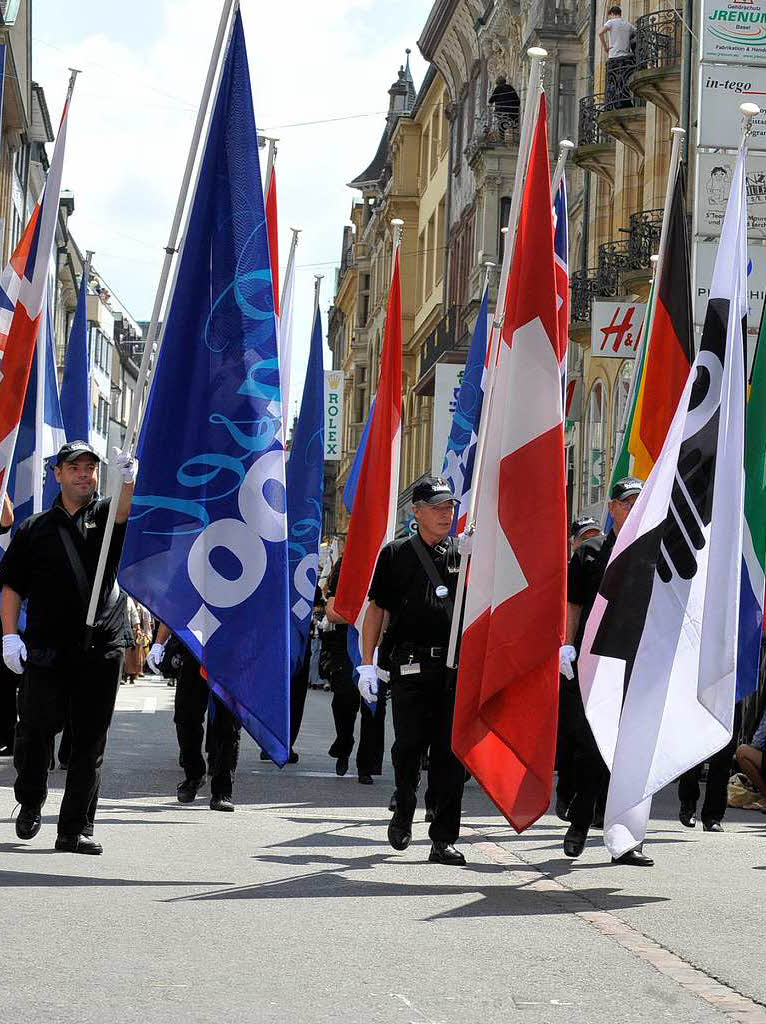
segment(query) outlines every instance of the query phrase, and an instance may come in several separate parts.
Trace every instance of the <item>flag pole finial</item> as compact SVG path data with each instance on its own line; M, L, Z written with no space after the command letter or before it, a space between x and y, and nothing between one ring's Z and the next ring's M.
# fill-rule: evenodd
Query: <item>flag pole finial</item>
M752 121L761 113L761 109L757 104L749 102L745 102L740 105L740 110L743 116L744 123L743 128L745 134L750 135L752 131Z
M401 243L402 233L404 222L401 218L395 218L390 221L393 231L393 255L395 260L396 253ZM392 268L392 274L393 272L393 266Z
M314 288L315 288L314 303L314 315L316 315L319 305L321 286L324 275L320 274L314 274L315 283Z
M559 152L557 164L553 175L551 187L551 195L553 200L560 185L565 169L566 162L570 153L575 147L574 143L570 140L564 139L559 142Z

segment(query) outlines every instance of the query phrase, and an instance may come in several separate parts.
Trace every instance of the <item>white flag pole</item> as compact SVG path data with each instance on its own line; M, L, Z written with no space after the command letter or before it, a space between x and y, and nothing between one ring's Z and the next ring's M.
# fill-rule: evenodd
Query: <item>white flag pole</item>
M275 162L277 153L277 145L279 138L261 135L258 137L268 144L267 167L263 182L264 198L267 196L271 177Z
M135 393L137 399L132 405L125 436L124 449L133 454L140 421L145 405L145 393L150 381L150 370L158 325L174 255L176 254L181 223L213 89L224 43L229 38L234 22L231 13L239 8L239 0L224 0L221 16L206 78L168 241L145 345ZM108 516L86 619L86 627L93 628L116 516L117 498L121 485L120 475L115 473ZM157 345L157 358L161 345L161 337Z
M32 488L32 513L36 514L42 511L43 480L43 446L45 423L44 413L47 346L48 312L50 297L48 285L46 286L36 340L36 395L35 418L35 445L32 458L33 467Z
M280 315L276 318L277 328L282 420L282 439L286 444L289 418L289 399L291 379L293 316L296 250L301 229L291 228L292 234L291 245L280 300Z
M552 202L554 201L559 186L564 174L566 162L571 151L575 148L575 144L568 139L560 140L559 147L559 154L557 163L552 180L551 191Z
M515 173L515 177L499 287L497 297L495 314L490 334L486 385L477 441L472 484L466 521L466 533L472 535L475 528L475 514L477 495L480 487L490 410L494 396L494 385L501 332L505 314L507 285L517 234L523 192L532 144L533 130L539 107L541 88L541 64L548 52L542 48L532 47L527 50L531 63ZM469 558L461 556L458 589L462 599L454 606L447 661L448 667L454 667Z

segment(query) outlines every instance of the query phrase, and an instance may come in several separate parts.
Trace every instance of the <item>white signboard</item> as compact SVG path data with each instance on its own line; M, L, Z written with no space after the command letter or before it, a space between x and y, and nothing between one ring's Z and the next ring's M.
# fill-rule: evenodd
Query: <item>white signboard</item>
M736 160L735 154L722 154L699 153L697 160L697 215L696 234L708 236L720 236ZM748 217L748 239L766 239L766 156L754 155L748 156L746 182Z
M433 417L432 456L432 475L437 476L441 475L450 431L465 368L463 364L437 363L435 369L435 383Z
M736 62L741 64L766 63L766 0L703 0L703 60Z
M760 107L765 106L762 99L766 93L766 68L702 64L700 70L700 100L698 126L698 146L708 148L738 149L742 128L742 116L739 109L740 104L746 101L754 102ZM753 119L749 150L766 150L766 110L762 109L762 113Z
M766 294L766 247L748 246L748 283L749 289L748 334L757 333ZM694 323L703 327L705 318L714 264L718 246L716 242L698 242L696 248L696 263L694 285Z
M340 461L342 453L342 441L344 372L335 370L325 371L324 392L324 455L325 461Z
M592 305L591 328L591 352L592 356L620 358L635 358L646 308L646 304L616 299L595 299Z

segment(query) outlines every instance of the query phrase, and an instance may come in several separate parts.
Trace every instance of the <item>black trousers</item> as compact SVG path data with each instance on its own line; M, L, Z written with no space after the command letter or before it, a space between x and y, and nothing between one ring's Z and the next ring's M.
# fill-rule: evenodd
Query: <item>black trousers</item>
M583 705L578 680L567 681L567 698L565 703L566 713L570 716L573 740L574 794L569 811L570 822L577 828L586 831L592 826L596 807L603 811L610 773L601 755L586 717Z
M350 661L347 668L331 671L329 680L333 694L331 706L336 732L336 738L328 752L334 757L350 756L354 746L354 732L357 715L360 715L360 730L356 761L358 775L381 775L385 741L385 722L386 708L384 696L381 692L373 713L363 701L353 680Z
M429 830L430 839L454 844L459 834L465 773L463 766L452 751L451 739L455 697L453 673L449 673L443 661L420 659L421 673L402 675L395 656L391 674L391 694L394 736L392 752L397 798L397 807L392 820L406 829L411 826L417 801L416 794L423 752L429 750L428 788L429 800L435 814Z
M15 798L22 806L43 806L47 796L47 780L50 757L54 736L68 722L71 734L71 751L64 792L58 820L58 832L62 835L80 835L85 825L94 822L102 774L103 759L122 669L122 651L105 654L91 651L82 653L55 668L28 666L22 678L18 701L19 718L16 730L14 762L17 773Z
M737 745L737 738L739 730L740 708L737 706L732 739L724 748L708 759L709 767L703 804L700 817L703 822L722 821L728 804L728 783L732 770L732 761ZM704 764L700 764L680 776L678 786L678 796L681 803L697 806L700 796L700 778Z
M198 663L192 658L185 655L175 691L175 709L174 720L183 766L187 778L205 778L206 768L203 752L203 729L205 716L209 703L207 745L211 768L211 792L213 796L231 797L234 774L238 759L241 725L229 710L214 694L210 702L211 691L200 673Z
M571 688L571 682L560 676L558 725L557 734L556 761L557 778L556 791L557 799L568 807L574 798L575 792L575 758L577 747L577 729L579 722L578 708L574 705L577 699Z
M0 667L0 747L7 747L12 750L14 745L15 732L17 719L17 692L20 678L1 662Z
M297 739L301 726L309 683L311 650L311 644L309 639L306 646L306 650L303 661L296 672L292 674L290 682L290 744L291 750Z

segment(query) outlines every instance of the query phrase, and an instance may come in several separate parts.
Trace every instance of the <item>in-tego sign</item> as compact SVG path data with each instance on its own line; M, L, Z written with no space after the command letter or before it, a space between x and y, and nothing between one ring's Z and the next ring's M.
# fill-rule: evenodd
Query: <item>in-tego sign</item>
M325 461L340 461L342 453L342 434L344 375L343 371L331 370L325 371L324 392L324 455Z
M634 358L640 341L640 336L646 309L646 304L614 299L602 300L593 300L591 322L591 354L594 356L620 358Z

